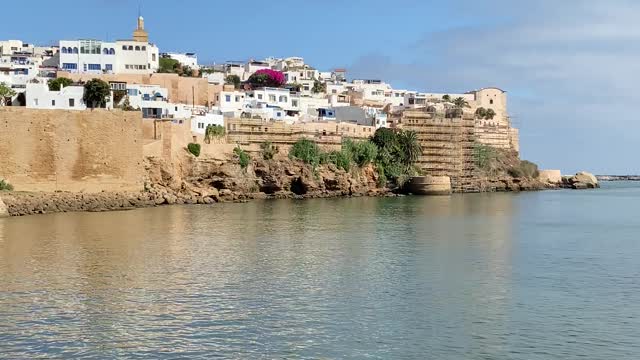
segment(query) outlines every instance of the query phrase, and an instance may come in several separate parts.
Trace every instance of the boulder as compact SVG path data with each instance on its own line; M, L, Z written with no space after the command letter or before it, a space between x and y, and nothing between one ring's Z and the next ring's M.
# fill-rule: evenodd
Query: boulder
M597 179L593 174L586 172L578 172L575 176L568 178L568 182L573 189L594 189L600 187L599 183Z

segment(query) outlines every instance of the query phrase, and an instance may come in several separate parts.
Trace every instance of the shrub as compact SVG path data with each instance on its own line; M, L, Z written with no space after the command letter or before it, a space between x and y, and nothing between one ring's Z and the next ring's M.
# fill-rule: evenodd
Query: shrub
M333 151L327 154L327 162L331 163L344 170L349 172L351 165L351 159L347 152L343 151Z
M199 157L201 150L201 145L196 143L189 143L187 147L187 150L196 157Z
M539 176L539 172L537 164L531 162L526 160L522 160L524 161L521 161L520 166L525 177L532 178L536 178Z
M271 141L266 141L260 145L262 152L262 156L264 160L272 160L279 151L278 147L273 145Z
M206 143L210 143L212 138L219 138L225 135L225 130L224 126L218 125L213 125L209 124L211 125L207 125L205 132L205 138L204 138Z
M349 146L348 153L353 161L359 166L362 167L370 163L376 162L375 161L378 153L378 149L376 145L370 141L366 141L354 142L349 141ZM345 146L343 142L343 147Z
M4 179L0 179L0 191L12 191L14 188L11 184L7 182Z
M285 83L285 77L282 72L270 69L262 69L257 71L248 78L247 82L252 85L253 88L262 87L282 87Z
M47 82L50 91L60 91L62 87L67 87L73 84L72 80L68 78L60 77L61 78L57 78L49 80L48 83Z
M225 84L233 85L235 89L239 89L241 84L241 80L239 76L237 75L231 74L233 75L228 75L225 79Z
M315 142L308 139L302 139L293 144L288 157L298 159L302 161L315 167L321 162L321 150Z
M492 161L496 155L495 149L490 146L478 143L474 145L474 153L473 151L474 158L474 162L477 168L484 170L488 169Z
M250 158L249 154L239 147L235 147L233 151L234 153L238 158L240 166L244 169L247 168L250 162Z

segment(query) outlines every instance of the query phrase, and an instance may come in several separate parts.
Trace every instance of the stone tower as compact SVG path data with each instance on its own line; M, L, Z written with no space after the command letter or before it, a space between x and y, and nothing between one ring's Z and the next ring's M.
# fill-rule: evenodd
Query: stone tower
M144 42L148 43L149 41L148 33L144 30L144 18L140 15L138 18L138 23L137 28L133 33L133 40L139 42Z

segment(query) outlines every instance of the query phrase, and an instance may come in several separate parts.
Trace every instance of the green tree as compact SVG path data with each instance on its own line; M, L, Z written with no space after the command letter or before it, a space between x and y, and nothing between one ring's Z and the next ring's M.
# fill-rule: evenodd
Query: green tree
M159 67L158 72L161 73L177 73L179 68L180 68L180 64L177 60L166 57L161 57L159 60Z
M485 116L485 119L492 119L497 115L493 109L487 109Z
M485 108L481 107L480 107L475 111L476 118L483 119L486 117L487 111Z
M239 147L235 147L233 151L236 156L238 157L239 163L242 169L243 169L247 168L250 163L251 158L250 157L248 153Z
M71 86L73 83L72 79L61 77L53 79L52 79L48 81L48 86L50 91L59 91L62 89L60 88Z
M451 102L451 98L450 95L446 94L448 95L444 95L442 98L442 100L447 102Z
M454 98L453 102L456 107L460 109L462 109L469 106L468 102L462 97L459 97L455 99Z
M224 126L219 125L215 125L209 124L211 125L207 125L205 132L205 137L204 139L207 144L209 144L213 138L219 138L225 135L225 130Z
M5 106L6 104L6 99L15 96L16 92L13 90L3 82L0 82L0 106Z
M239 89L241 84L241 80L239 76L237 75L231 74L233 75L228 75L225 79L225 84L234 85L234 87L235 89Z
M109 84L99 79L93 79L84 84L84 94L83 99L88 108L104 108L109 98L111 91Z
M301 139L296 142L291 148L289 153L289 157L301 160L307 164L311 164L314 168L320 164L321 156L321 151L318 145L314 141L307 139Z
M298 83L294 82L295 83L288 83L286 86L290 91L295 92L300 92L302 88L302 85Z
M317 80L315 80L312 90L313 93L322 93L326 92L326 84Z

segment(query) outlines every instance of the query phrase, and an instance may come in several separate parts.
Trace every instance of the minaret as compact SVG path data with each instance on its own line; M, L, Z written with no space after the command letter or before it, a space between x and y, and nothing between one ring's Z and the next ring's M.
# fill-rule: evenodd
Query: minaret
M144 42L148 43L149 41L148 33L144 30L144 19L141 15L138 17L137 28L133 34L133 40L139 42Z

